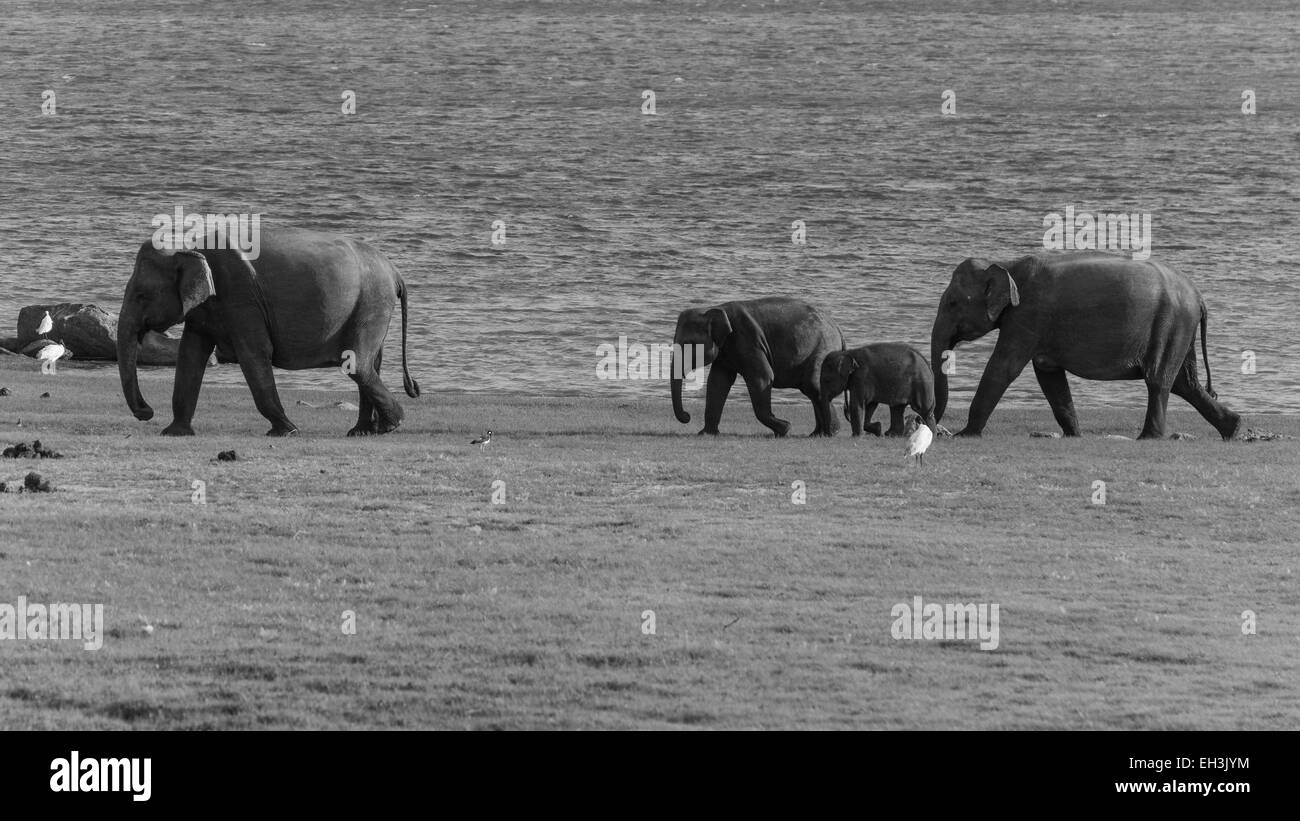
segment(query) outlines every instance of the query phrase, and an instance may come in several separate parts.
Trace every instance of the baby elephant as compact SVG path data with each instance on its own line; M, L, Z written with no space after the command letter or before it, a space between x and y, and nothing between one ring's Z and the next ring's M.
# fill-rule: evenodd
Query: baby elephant
M904 412L908 406L913 407L933 432L936 424L934 416L935 400L934 378L930 366L922 354L907 345L895 343L878 343L843 351L831 351L824 359L820 373L821 397L824 418L829 418L831 398L843 392L847 394L844 412L852 428L852 436L860 436L864 428L875 436L881 435L881 425L871 421L878 404L888 405L891 411L891 423L887 436L904 436Z

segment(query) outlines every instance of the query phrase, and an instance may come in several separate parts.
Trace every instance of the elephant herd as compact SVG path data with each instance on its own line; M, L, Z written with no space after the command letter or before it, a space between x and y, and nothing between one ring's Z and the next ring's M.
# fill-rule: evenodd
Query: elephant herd
M304 369L342 366L359 387L359 414L348 436L389 433L400 425L404 411L379 376L384 343L395 302L401 306L403 384L408 397L419 397L419 386L406 369L407 288L392 264L372 246L336 235L295 229L264 229L256 261L235 248L160 249L147 242L139 248L117 326L119 372L127 404L137 418L148 421L154 413L140 392L135 366L143 335L184 323L172 400L173 420L163 435L189 435L204 372L211 355L238 362L259 410L272 424L268 436L296 434L280 400L271 368ZM1033 254L1003 264L968 258L958 266L941 298L931 334L931 361L937 362L956 345L999 329L998 341L979 384L962 435L978 436L1007 387L1030 362L1056 419L1067 437L1080 432L1065 372L1096 380L1143 379L1149 389L1147 414L1140 438L1163 438L1168 394L1182 396L1227 440L1235 436L1241 417L1218 402L1212 387L1205 341L1207 312L1199 292L1187 279L1161 263L1095 252ZM674 351L697 345L708 371L703 433L717 434L724 403L737 377L744 378L757 420L782 437L791 425L771 413L771 389L798 389L812 402L816 421L813 436L832 436L837 428L830 402L842 393L853 434L882 433L872 414L881 403L891 408L890 434L901 434L903 412L911 406L932 430L943 417L948 397L947 375L906 344L878 343L849 349L840 328L820 310L796 298L771 297L684 310L677 319ZM674 413L682 424L692 419L682 405L683 357L670 380ZM1195 341L1198 322L1207 374L1204 389L1197 379Z
M1079 427L1065 372L1093 380L1143 379L1149 392L1146 418L1139 439L1164 438L1169 393L1185 398L1227 441L1235 436L1242 417L1219 402L1212 386L1206 343L1207 311L1202 297L1190 281L1164 264L1097 252L1031 254L1004 264L969 258L958 266L942 295L931 333L931 361L940 362L960 342L976 340L997 328L1000 335L975 393L965 427L956 435L979 436L1006 389L1029 362L1065 436L1078 436ZM864 430L879 435L881 426L870 422L878 403L891 407L890 435L901 435L904 410L911 406L933 431L947 409L948 383L943 367L936 373L920 353L905 345L884 343L848 349L840 329L818 309L794 298L767 298L683 311L677 322L675 345L703 346L703 363L712 365L707 382L704 433L716 434L725 399L737 376L744 378L758 420L780 437L788 433L789 423L771 414L771 388L796 388L812 401L817 421L812 435L834 435L836 425L829 404L839 393L846 393L845 411L856 437ZM691 421L681 402L681 378L672 379L673 410L681 423ZM1198 322L1206 371L1206 387L1198 382L1195 345Z

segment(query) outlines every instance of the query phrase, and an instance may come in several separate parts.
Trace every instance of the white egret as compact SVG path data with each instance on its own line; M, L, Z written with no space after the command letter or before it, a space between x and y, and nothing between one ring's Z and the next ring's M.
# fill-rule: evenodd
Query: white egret
M38 326L37 331L41 336L44 336L52 330L53 325L52 318L48 310L47 310Z
M56 343L52 343L41 348L36 354L37 360L53 362L59 360L66 354L72 353L60 342Z
M923 456L933 440L933 433L919 416L913 416L911 422L915 425L915 429L908 438L907 449L907 456L913 458L918 465L923 465Z

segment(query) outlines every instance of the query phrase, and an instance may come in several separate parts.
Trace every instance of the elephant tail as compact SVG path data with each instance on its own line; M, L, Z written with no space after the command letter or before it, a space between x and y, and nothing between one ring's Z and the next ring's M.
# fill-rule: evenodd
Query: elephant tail
M1212 385L1212 379L1207 351L1207 343L1206 336L1208 312L1202 300L1201 306L1200 327L1202 354L1206 371L1206 390L1210 397L1217 399L1217 395L1214 391Z
M408 315L408 298L407 289L404 282L399 279L399 287L398 294L400 299L402 327L402 353L403 383L406 394L412 398L417 398L421 395L418 382L410 376L407 365L407 337Z

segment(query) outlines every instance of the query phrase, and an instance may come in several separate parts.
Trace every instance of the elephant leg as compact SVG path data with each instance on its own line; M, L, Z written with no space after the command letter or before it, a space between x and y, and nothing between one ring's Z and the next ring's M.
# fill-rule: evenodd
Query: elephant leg
M388 321L386 316L380 324L358 325L343 341L346 349L356 351L356 369L350 376L358 387L360 397L357 426L349 431L349 435L383 434L398 429L404 418L404 412L396 398L383 382L380 376L383 344Z
M838 422L828 400L824 409L820 397L820 387L816 390L806 389L802 391L813 403L816 421L816 426L810 436L820 436L831 437L835 435L839 427Z
M874 402L870 407L866 407L861 393L851 390L846 399L846 408L853 437L858 437L862 435L864 423L864 415L868 421L870 416L874 409Z
M809 434L810 437L827 436L831 436L833 432L828 432L829 426L826 417L823 413L819 396L817 392L808 388L801 388L800 391L812 401L814 410L815 424L814 430ZM833 413L829 416L833 419Z
M1184 362L1171 388L1171 392L1187 401L1218 431L1225 441L1234 438L1241 421L1240 415L1230 410L1207 392L1199 383L1197 376L1195 353L1193 348Z
M236 353L240 367L252 394L258 411L272 423L272 428L267 432L267 436L284 436L298 433L297 427L288 419L278 395L271 363L271 344L269 338L256 345L237 343Z
M1148 378L1147 383L1148 391L1148 407L1143 430L1137 439L1161 439L1165 437L1167 404L1170 391L1170 387Z
M905 424L904 419L906 404L890 406L891 423L886 435L891 436L903 436L905 432Z
M937 423L934 413L933 399L927 400L923 394L910 400L910 406L930 429L932 433L936 433ZM926 401L931 402L927 407Z
M863 422L862 431L878 437L882 435L882 427L881 423L871 421L878 407L878 403L874 401L869 402L860 401L858 407L863 407Z
M763 377L746 377L746 384L748 388L756 417L763 424L773 431L776 437L783 437L789 432L790 423L778 418L773 415L771 409L771 380Z
M182 336L178 352L177 367L172 400L173 422L160 433L169 436L193 436L194 432L191 425L208 360L216 344L214 340L186 327Z
M1002 333L982 376L970 409L966 426L958 436L980 436L989 417L1008 387L1018 376L1030 359L1030 353L1008 341L1008 335Z
M1043 392L1064 435L1068 437L1079 436L1077 416L1072 402L1072 398L1065 369L1044 369L1035 364L1034 369L1035 375Z
M706 395L705 428L699 433L715 435L719 433L719 422L730 390L737 376L736 372L723 367L715 363L709 372L706 384Z
M360 368L351 376L358 385L360 393L369 399L373 417L372 432L379 435L398 429L404 417L404 412L394 396L383 383L374 364L368 364Z
M377 412L369 393L361 388L358 382L359 399L358 403L359 407L357 421L353 428L347 432L347 437L371 435L376 432L375 427ZM375 369L378 373L382 358L382 351L376 355L375 364Z

